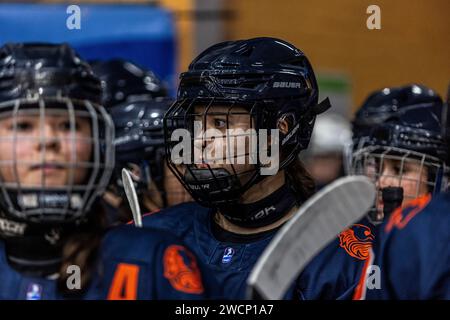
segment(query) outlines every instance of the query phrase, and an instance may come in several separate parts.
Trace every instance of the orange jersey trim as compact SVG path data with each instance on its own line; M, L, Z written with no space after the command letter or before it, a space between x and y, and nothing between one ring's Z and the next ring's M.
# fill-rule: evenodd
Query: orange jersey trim
M395 210L390 217L385 227L385 232L387 233L391 232L394 227L397 227L398 229L402 229L420 212L421 212L424 207L426 207L431 200L431 194L428 194L412 200L406 204L404 208L400 207ZM404 218L402 214L404 210L409 208L413 208Z
M354 294L352 299L355 300L363 300L365 299L367 286L366 285L369 269L369 268L372 264L374 260L374 254L372 248L370 248L369 251L369 255L364 264L360 278L358 284L355 289Z
M151 215L157 213L161 211L161 209L158 209L153 211L142 215L142 217L150 216ZM128 224L126 225L134 224L134 220L133 219L131 220L125 224Z

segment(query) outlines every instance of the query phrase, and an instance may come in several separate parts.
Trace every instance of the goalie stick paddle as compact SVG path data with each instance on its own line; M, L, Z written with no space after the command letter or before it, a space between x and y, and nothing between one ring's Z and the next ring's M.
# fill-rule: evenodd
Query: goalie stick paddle
M276 234L255 265L247 281L247 298L252 299L282 299L284 294L309 261L337 236L341 232L364 216L373 205L376 193L374 184L366 176L348 176L337 180L322 189L304 203L297 212Z
M136 227L142 227L142 220L139 202L132 178L130 173L127 169L123 168L122 171L122 181L128 201L132 212L134 223Z

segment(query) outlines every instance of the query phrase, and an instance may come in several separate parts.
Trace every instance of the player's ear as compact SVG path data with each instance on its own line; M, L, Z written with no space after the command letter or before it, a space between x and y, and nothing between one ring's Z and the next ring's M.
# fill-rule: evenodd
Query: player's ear
M284 135L286 135L289 131L289 123L285 116L284 116L279 119L278 118L277 125L277 129Z

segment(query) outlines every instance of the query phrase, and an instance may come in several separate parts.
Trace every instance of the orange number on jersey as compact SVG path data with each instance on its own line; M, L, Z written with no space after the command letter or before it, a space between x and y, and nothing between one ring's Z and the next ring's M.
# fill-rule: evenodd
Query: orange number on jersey
M133 264L119 263L116 269L114 276L108 295L108 300L136 300L137 296L138 278L139 271L139 267Z

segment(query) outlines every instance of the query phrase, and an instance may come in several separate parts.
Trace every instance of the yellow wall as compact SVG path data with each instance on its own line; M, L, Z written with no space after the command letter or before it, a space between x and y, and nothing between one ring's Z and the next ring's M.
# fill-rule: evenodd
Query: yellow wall
M262 36L270 36L279 37L291 42L303 50L318 71L335 71L347 74L351 81L353 110L360 104L370 91L385 86L393 86L413 82L421 82L433 88L445 97L450 78L450 23L448 17L450 6L450 0L416 0L412 1L400 0L284 0L227 0L228 8L234 10L237 17L227 25L228 38L235 39ZM368 30L366 26L366 8L371 4L378 4L381 9L382 30Z
M159 0L160 4L174 13L177 35L177 53L178 59L177 64L177 68L179 72L185 71L188 67L189 63L193 60L194 44L194 40L193 36L194 30L194 20L190 18L188 14L182 14L194 10L194 0Z

